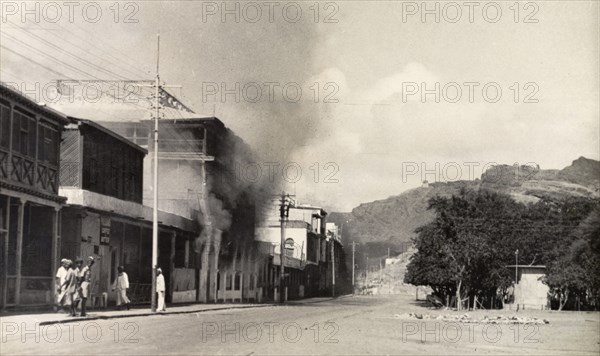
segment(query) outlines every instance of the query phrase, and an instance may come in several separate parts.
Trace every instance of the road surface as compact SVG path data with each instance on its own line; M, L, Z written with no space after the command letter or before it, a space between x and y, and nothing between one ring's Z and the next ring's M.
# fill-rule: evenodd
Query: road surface
M541 355L568 354L599 355L599 313L565 313L534 311L519 314L549 319L550 324L535 326L513 325L487 325L451 323L435 320L419 320L405 315L410 312L434 315L458 313L427 309L410 295L399 296L367 296L345 297L317 302L257 308L224 310L198 313L100 320L46 326L24 325L2 325L1 354L131 354L144 355L167 354L246 355L301 355L312 354L329 355L350 354L355 355L392 354L396 355L469 354L477 355L492 354L532 354ZM502 315L503 311L475 311L469 315Z

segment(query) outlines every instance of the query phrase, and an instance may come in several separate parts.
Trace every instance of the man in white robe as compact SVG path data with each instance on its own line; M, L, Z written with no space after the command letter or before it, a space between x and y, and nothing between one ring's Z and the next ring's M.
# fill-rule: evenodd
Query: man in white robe
M165 300L164 302L165 296L165 283L164 276L163 276L161 268L157 268L156 286L156 290L158 297L158 302L157 311L162 312L166 311Z
M118 276L113 286L112 290L117 292L117 306L120 310L124 305L129 311L130 307L130 300L127 296L127 291L129 287L129 282L127 273L124 270L124 266L118 266Z

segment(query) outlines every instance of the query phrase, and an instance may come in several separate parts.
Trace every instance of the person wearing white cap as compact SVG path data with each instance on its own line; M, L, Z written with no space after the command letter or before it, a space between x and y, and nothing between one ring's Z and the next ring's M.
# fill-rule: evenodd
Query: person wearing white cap
M164 277L162 273L162 269L161 268L157 268L156 273L157 273L156 282L156 290L158 297L158 302L157 311L162 312L166 311L165 301L165 282Z
M55 275L56 279L55 281L56 285L56 309L58 312L58 308L63 306L66 293L65 282L68 270L68 261L65 257L61 261L61 267L59 267Z

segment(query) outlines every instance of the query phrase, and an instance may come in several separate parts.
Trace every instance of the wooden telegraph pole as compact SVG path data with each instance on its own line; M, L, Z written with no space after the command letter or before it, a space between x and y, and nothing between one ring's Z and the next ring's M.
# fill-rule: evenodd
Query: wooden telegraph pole
M289 215L289 209L292 204L291 196L282 191L280 199L280 227L281 231L280 242L280 281L279 292L280 302L283 303L285 302L285 266L285 233L286 223L288 219Z
M355 246L356 244L353 240L352 245L352 282L353 294L355 294Z
M160 110L161 110L160 95L162 88L169 87L182 87L179 85L161 85L160 80L159 68L160 50L160 34L157 34L157 47L156 70L155 84L151 86L155 89L154 98L154 107L155 111L153 116L154 124L154 138L153 142L154 146L153 189L153 214L152 237L152 280L151 311L156 313L156 280L158 264L158 180L158 172L159 158L158 154L159 134L159 125L158 123L161 115Z

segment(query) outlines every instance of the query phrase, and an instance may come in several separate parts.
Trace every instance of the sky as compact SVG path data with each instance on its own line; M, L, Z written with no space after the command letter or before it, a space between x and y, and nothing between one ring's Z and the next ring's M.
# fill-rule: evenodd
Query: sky
M29 89L29 95L69 114L88 107L89 116L107 117L129 111L148 119L151 113L144 101L134 104L113 98L98 103L53 101L47 89L57 79L154 80L156 68L157 33L160 33L160 77L165 83L182 86L168 90L201 116L217 116L257 152L257 164L240 169L244 179L283 177L276 188L296 194L298 200L338 211L349 211L359 204L392 196L428 182L478 178L490 164L537 164L543 169L562 169L580 156L599 160L599 67L598 1L473 2L472 8L463 2L339 1L317 2L168 1L76 2L71 9L59 1L55 5L2 1L0 79Z

